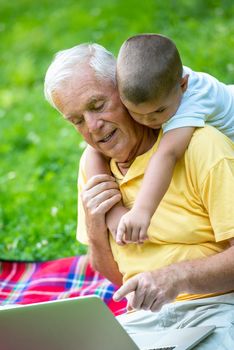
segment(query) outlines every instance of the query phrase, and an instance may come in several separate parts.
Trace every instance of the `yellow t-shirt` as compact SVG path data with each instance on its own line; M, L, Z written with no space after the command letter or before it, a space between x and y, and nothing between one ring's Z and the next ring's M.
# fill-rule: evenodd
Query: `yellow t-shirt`
M110 234L110 242L114 258L118 264L119 269L123 276L124 281L138 273L157 269L177 262L205 257L223 251L228 245L227 240L234 237L234 145L232 141L212 127L207 126L195 131L185 155L176 165L170 186L152 219L148 232L149 240L142 245L130 244L123 246L117 245ZM151 157L157 150L162 134L161 132L157 141L148 152L137 157L125 176L121 174L115 162L111 160L111 169L118 182L122 196L123 202L126 207L131 208L141 184L147 164ZM81 200L78 200L78 220L77 239L83 243L87 243L87 237L85 225L84 213ZM86 181L84 170L84 157L80 163L79 186L80 191ZM182 294L176 300L194 299L206 296Z

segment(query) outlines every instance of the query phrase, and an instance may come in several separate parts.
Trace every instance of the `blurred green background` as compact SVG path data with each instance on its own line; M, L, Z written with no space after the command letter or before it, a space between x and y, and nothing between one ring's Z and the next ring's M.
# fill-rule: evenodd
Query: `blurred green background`
M77 206L77 194L76 183L79 158L85 145L74 129L55 111L43 99L43 80L45 72L54 54L59 50L71 47L82 42L98 42L116 54L121 44L128 36L142 32L155 32L167 35L177 42L184 64L194 69L208 72L227 83L234 83L234 63L233 58L234 36L234 0L180 0L148 0L144 1L122 0L42 0L38 1L28 0L0 0L0 180L0 258L26 260L44 260L84 253L86 249L75 241Z

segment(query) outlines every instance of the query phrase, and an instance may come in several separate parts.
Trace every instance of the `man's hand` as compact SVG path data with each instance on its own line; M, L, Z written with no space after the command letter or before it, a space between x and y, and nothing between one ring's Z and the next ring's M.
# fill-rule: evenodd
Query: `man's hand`
M121 200L121 196L116 182L114 178L108 175L98 175L93 177L88 181L81 194L82 201L85 213L88 239L89 239L89 258L92 268L117 285L122 285L122 276L115 261L114 260L109 242L109 238L105 215L111 207Z
M116 242L121 245L125 244L126 243L142 243L146 240L148 239L147 233L148 227L149 227L151 218L148 212L143 210L139 210L131 209L128 213L122 216L119 223L116 236Z
M144 272L137 275L131 278L121 286L119 290L113 296L114 300L119 301L130 293L131 293L128 298L128 304L127 306L128 310L137 309L151 310L152 312L159 311L163 305L174 300L179 293L182 292L183 284L181 278L179 278L180 273L178 274L179 271L171 265L165 268L158 270L150 272ZM181 277L184 275L181 273Z
M97 175L93 177L88 181L83 190L81 196L85 212L86 218L87 227L93 226L95 228L95 232L98 232L100 227L105 225L105 214L117 203L121 200L121 195L119 191L118 186L114 178L105 174Z

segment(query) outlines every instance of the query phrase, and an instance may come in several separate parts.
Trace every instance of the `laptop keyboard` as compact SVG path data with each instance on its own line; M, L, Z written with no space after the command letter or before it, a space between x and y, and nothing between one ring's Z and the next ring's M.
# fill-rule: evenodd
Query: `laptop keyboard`
M156 348L146 349L149 350L172 350L176 348L177 347L172 346L174 347L164 347Z

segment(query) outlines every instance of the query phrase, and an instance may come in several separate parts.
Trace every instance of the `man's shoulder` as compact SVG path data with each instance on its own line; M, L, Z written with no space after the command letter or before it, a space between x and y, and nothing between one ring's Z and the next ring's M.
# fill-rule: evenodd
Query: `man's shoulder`
M82 153L79 161L78 178L78 183L81 182L85 183L87 181L86 176L86 149L84 149L83 153Z
M80 157L79 163L79 167L84 168L86 160L86 158L87 148L85 148Z
M234 143L226 136L215 128L211 126L206 125L205 127L196 129L190 142L188 149L188 154L191 156L196 157L200 159L204 158L213 162L217 162L222 159L227 158L234 158Z
M223 134L216 129L210 126L206 126L202 128L197 128L194 133L184 157L185 165L189 172L195 183L203 184L205 180L217 166L221 166L221 168L228 162L232 168L234 165L234 143L228 138Z
M201 128L197 128L194 133L192 138L191 141L195 143L198 142L204 142L208 144L209 143L210 145L210 142L207 141L211 140L215 140L219 143L225 145L233 146L233 142L226 136L221 132L215 128L209 125L205 125L205 126ZM209 140L208 139L206 138L209 138Z

